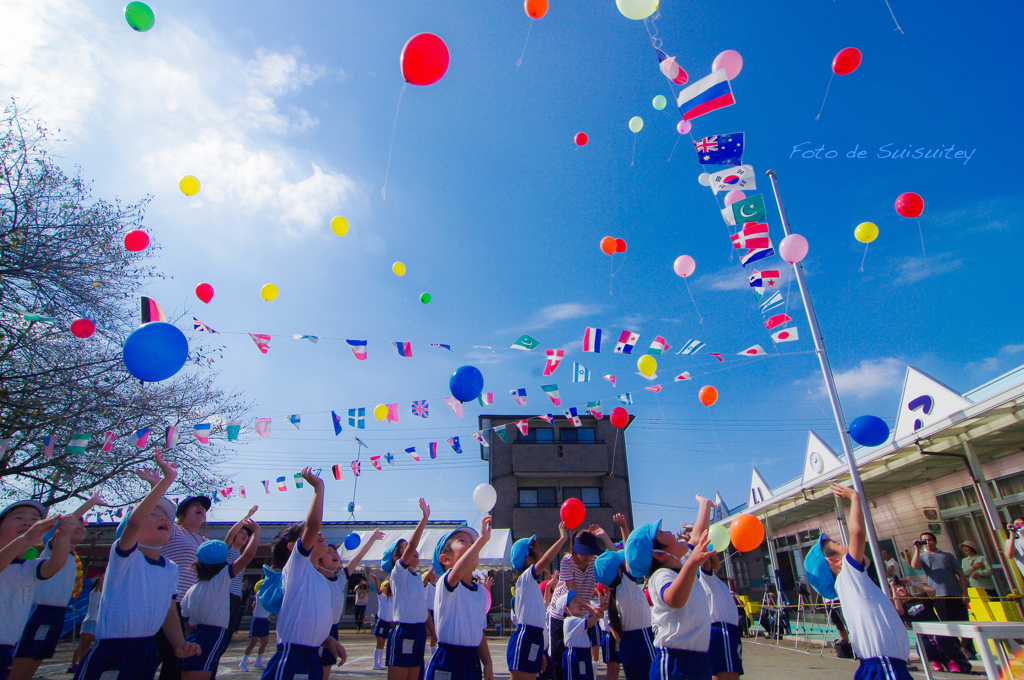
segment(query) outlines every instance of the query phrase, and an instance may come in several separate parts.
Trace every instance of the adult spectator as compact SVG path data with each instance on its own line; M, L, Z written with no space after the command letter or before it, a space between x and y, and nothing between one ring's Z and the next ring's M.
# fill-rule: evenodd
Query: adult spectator
M1012 520L1012 529L1009 533L1009 537L1004 548L1004 553L1008 561L1012 559L1023 576L1024 574L1024 539L1021 538L1021 534L1024 533L1024 518L1018 517ZM1013 583L1012 575L1007 575L1010 582Z
M931 663L933 670L944 672L971 673L971 666L956 638L945 636L928 636L922 636L927 658ZM905 624L912 627L914 622L933 622L938 620L933 608L934 600L924 598L913 592L911 582L895 578L891 584L894 606Z
M983 589L992 597L998 596L993 577L993 570L991 565L979 549L976 544L970 541L963 541L959 546L963 555L961 562L961 568L968 580L970 587Z
M886 570L886 577L887 581L893 578L898 578L901 576L899 570L898 562L893 556L890 551L883 549L881 553L883 559L883 563Z
M947 622L953 621L964 622L969 621L967 588L969 584L960 564L953 555L938 548L935 534L925 531L914 544L910 567L924 571L929 585L935 592L934 608L940 621ZM968 638L961 638L961 645L968 658L976 658L972 640Z

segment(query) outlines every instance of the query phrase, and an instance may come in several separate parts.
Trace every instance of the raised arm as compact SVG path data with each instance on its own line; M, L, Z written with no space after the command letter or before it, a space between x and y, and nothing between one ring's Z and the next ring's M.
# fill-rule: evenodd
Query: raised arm
M349 562L345 567L346 575L351 576L354 571L376 541L381 540L385 535L378 527L370 537L360 548L356 555Z
M696 499L699 507L697 518L694 523L690 536L700 536L709 530L710 526L711 512L716 506L714 502L697 494Z
M593 524L588 527L588 531L596 537L600 538L608 550L612 550L614 546L610 538L605 530L597 524Z
M313 473L310 467L306 467L302 470L301 477L310 484L314 491L314 495L307 515L305 527L301 537L301 546L303 551L307 553L311 552L319 535L322 525L324 494L324 482Z
M258 506L254 505L250 509L245 516L236 522L228 531L225 537L224 541L230 548L233 544L234 538L244 525L245 521L250 519L258 509Z
M618 513L613 516L613 523L617 525L620 529L623 544L627 541L630 531L626 517L622 513Z
M117 547L123 552L129 552L138 542L138 538L143 526L161 499L177 477L177 472L172 464L165 462L163 453L156 453L154 459L161 472L162 476L138 505L130 514L128 521L122 534L117 543Z
M430 514L430 509L423 498L419 498L419 506L421 510L422 516L415 529L413 534L407 542L406 546L402 554L401 561L404 564L408 564L414 552L416 551Z
M910 561L910 565L913 569L917 570L921 570L923 568L920 553L920 546L915 543L912 555ZM1012 555L1010 555L1010 559L1012 559Z
M855 490L833 483L830 488L835 497L846 499L852 502L848 518L849 542L849 557L860 564L864 564L866 535L860 496ZM915 560L919 560L919 555L915 551Z
M684 607L691 593L699 570L711 555L707 550L708 537L707 532L703 533L673 582L667 587L662 595L664 602L671 607L676 609Z
M90 510L95 506L100 505L107 505L104 501L101 493L97 490L91 494L89 499L71 514L77 519L82 519L86 514Z
M557 555L561 548L568 539L568 531L563 521L559 523L559 538L544 554L541 558L534 566L535 573L544 571Z
M492 518L488 515L481 521L481 530L478 538L463 554L453 567L444 577L448 587L454 587L461 580L471 574L478 561L479 554L484 546L490 540Z
M70 538L78 523L78 519L71 515L64 515L58 520L55 533L51 541L51 554L39 568L39 574L44 578L50 578L62 570L68 559L71 545Z
M242 572L255 556L258 548L261 530L260 525L251 519L246 519L244 525L250 532L250 536L240 556L232 565L232 576L236 575Z
M38 521L23 534L4 546L0 547L0 574L16 559L27 550L41 541L44 534L56 525L61 516L55 515Z
M379 579L376 574L371 572L370 576L374 580L375 584L375 589L378 595L382 594L381 584Z

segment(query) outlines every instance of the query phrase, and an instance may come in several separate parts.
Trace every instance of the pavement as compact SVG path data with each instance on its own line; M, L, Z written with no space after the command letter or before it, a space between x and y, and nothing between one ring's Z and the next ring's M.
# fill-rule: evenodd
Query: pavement
M743 643L744 678L752 680L770 679L801 680L837 680L843 678L853 678L858 666L856 661L837 659L832 651L827 649L822 657L820 647L804 647L794 651L792 639L782 641L780 646L754 643L750 638ZM334 668L331 678L358 678L386 680L386 671L372 671L374 639L371 635L342 631L341 640L348 653L348 661L342 668ZM241 672L238 666L248 640L240 631L222 657L217 674L218 680L258 680L260 671ZM72 676L66 673L75 645L63 640L57 648L57 657L44 663L35 677L49 680L70 680ZM505 652L508 638L490 638L489 642L497 680L509 679ZM605 665L599 662L595 667L595 680L605 680ZM925 678L919 664L911 664L912 677ZM933 677L949 680L966 676L937 672ZM273 638L267 649L265 660L269 660L274 648ZM981 664L977 662L974 670L981 671ZM250 656L250 670L255 657Z

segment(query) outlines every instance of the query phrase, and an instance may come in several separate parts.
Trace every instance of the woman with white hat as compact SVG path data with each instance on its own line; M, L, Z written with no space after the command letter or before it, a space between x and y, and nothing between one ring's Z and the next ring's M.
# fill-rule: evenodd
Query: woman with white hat
M962 571L968 578L970 587L984 589L992 597L998 596L993 577L993 570L987 559L974 542L966 540L958 544L963 555L962 560Z

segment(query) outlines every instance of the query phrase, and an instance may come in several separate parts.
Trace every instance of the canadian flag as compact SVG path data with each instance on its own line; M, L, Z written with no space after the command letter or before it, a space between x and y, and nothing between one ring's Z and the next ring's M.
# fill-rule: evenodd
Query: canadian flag
M768 354L760 345L755 345L739 353L739 355L744 356L760 356Z
M772 334L772 338L775 343L789 342L799 340L798 328L794 327L780 330Z

